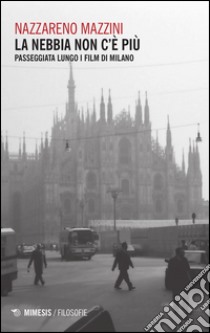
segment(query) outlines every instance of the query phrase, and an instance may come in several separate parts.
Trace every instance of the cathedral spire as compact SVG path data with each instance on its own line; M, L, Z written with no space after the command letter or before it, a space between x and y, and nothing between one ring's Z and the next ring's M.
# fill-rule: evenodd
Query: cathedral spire
M140 96L140 90L138 93L138 98L136 106L136 116L135 114L136 121L136 125L138 125L142 124L142 108Z
M23 132L23 148L22 152L23 150L22 155L23 159L27 158L26 157L26 145L25 136L25 132Z
M140 95L140 91L138 91L138 105L141 105Z
M87 103L86 121L86 134L88 137L91 133L91 129L90 116L89 107Z
M166 139L167 143L167 147L171 147L172 145L171 131L170 126L169 116L168 114L168 118L167 133L167 138Z
M103 88L102 91L101 99L100 108L100 120L103 122L105 122L105 106L103 92Z
M195 152L195 141L193 139L193 155Z
M131 119L130 110L131 110L130 105L129 103L128 108L128 115L129 121Z
M188 174L191 173L192 169L192 150L191 139L189 139L189 146L188 161Z
M22 155L21 146L21 138L19 138L19 158L20 160Z
M44 149L43 142L43 133L41 133L41 139L40 152L42 155L43 151L43 147Z
M68 104L67 113L74 113L75 111L75 85L73 77L73 73L72 64L70 61L70 72L68 84Z
M70 77L69 82L73 84L74 84L73 73L72 63L70 60Z
M84 134L84 111L82 106L81 112L79 114L78 125L77 129L79 137L83 136Z
M196 175L197 169L197 156L196 151L195 142L193 139L193 146L192 155L193 167L194 175Z
M144 121L145 125L149 125L150 121L149 108L148 102L147 91L145 93L146 98L145 102L144 117Z
M95 98L93 101L93 109L92 118L92 122L95 123L96 121L96 111L95 102Z
M84 125L84 109L82 108L81 120L83 125Z
M112 106L111 95L111 91L109 88L108 106L108 117L107 115L108 119L108 123L111 124L113 119L113 113Z
M197 141L196 144L196 154L195 152L196 156L196 170L199 174L201 172L200 165L200 155Z
M193 153L192 152L191 139L189 139L189 153Z
M185 159L184 150L183 148L182 155L182 171L185 175Z

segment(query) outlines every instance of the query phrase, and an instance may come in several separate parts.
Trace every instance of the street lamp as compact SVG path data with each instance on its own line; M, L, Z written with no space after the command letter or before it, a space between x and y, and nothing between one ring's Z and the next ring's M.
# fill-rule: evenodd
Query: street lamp
M83 197L80 201L79 206L80 204L81 211L82 223L82 227L84 227L84 213L85 203Z
M59 211L60 224L60 228L62 231L63 227L63 214L62 209L60 206Z
M113 206L114 210L113 213L114 225L114 229L115 233L117 229L116 226L116 203L118 196L121 191L120 189L116 188L114 189L109 189L108 188L107 193L111 193L111 194L113 201Z
M78 206L81 211L81 219L82 227L86 226L85 225L86 219L86 209L85 211L87 200L87 194L85 189L84 188L81 194L80 198L77 199Z
M200 132L200 125L198 122L197 127L198 125L198 130L196 140L197 143L202 142L202 140Z

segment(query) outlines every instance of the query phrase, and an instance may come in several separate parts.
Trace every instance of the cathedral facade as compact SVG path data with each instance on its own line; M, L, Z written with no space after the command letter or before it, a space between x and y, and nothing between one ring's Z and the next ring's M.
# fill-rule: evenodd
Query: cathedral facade
M117 189L118 195L116 202L116 219L136 220L141 219L190 219L194 211L198 218L202 213L202 178L199 153L197 145L190 143L188 157L188 169L185 170L184 156L181 168L175 162L169 118L167 126L165 148L161 147L157 139L153 140L148 99L146 94L143 108L139 93L136 104L135 117L132 118L129 111L124 110L113 118L113 109L110 91L107 103L105 103L102 90L99 114L97 118L95 104L90 113L87 109L85 117L83 111L78 109L75 99L75 84L71 67L68 85L68 100L64 117L60 118L55 113L50 139L47 134L41 141L40 147L36 147L35 155L27 155L25 138L20 146L18 155L12 156L9 152L8 139L1 141L1 184L2 224L13 227L17 232L20 241L39 241L52 242L57 240L59 231L64 226L86 226L89 220L113 219L113 199L111 193L113 189Z

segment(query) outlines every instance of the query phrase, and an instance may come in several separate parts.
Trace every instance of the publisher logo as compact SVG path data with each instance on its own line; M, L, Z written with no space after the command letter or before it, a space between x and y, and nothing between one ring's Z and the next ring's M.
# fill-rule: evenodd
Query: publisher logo
M87 314L88 310L86 309L52 309L34 308L30 308L26 309L11 309L12 314L13 312L14 317L18 317L22 316L27 317L51 317L55 316L62 317L83 317L87 316Z
M20 317L21 315L21 311L18 309L11 309L11 311L14 315L16 317Z

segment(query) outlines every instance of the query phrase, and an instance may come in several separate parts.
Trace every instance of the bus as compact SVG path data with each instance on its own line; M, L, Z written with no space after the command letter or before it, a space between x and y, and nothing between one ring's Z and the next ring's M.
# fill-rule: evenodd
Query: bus
M76 228L65 227L60 233L60 248L61 258L65 260L74 259L78 258L79 259L86 259L90 260L97 250L97 241L96 232L89 228L82 228L74 227Z
M7 296L8 294L12 289L12 281L16 279L17 279L17 258L15 232L13 229L9 228L1 228L1 295L3 296Z

